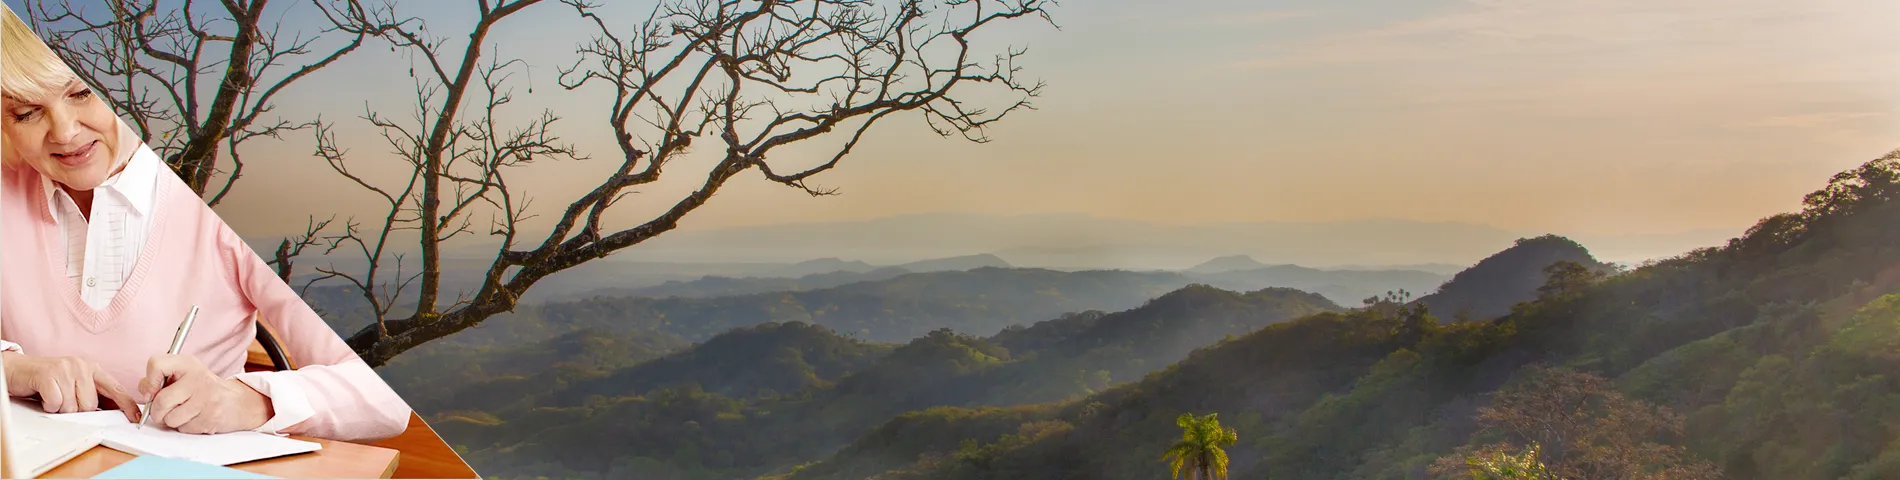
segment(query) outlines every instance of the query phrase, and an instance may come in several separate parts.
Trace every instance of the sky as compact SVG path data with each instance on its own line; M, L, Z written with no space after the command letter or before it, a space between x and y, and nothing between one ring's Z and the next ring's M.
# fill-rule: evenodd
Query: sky
M1798 209L1801 196L1824 185L1829 176L1900 148L1900 45L1889 37L1900 3L1883 0L1539 0L1422 0L1357 2L1097 0L1064 2L1051 8L1057 27L1029 21L997 28L983 45L1028 47L1023 74L1048 83L1043 97L991 129L988 144L936 137L914 114L880 125L841 165L816 181L843 194L819 199L746 172L681 225L683 230L800 222L859 220L919 213L1072 213L1177 224L1265 221L1329 221L1374 218L1480 223L1506 229L1558 231L1579 235L1654 235L1715 228L1739 231L1766 215ZM547 1L498 26L491 38L501 58L524 58L531 68L517 76L513 118L519 120L547 108L562 117L559 133L597 160L554 163L521 170L509 180L532 194L546 216L594 184L615 155L606 120L607 89L559 89L556 69L574 62L574 48L594 33L568 6ZM244 151L252 166L218 212L245 236L279 235L302 229L307 215L372 214L375 202L312 156L308 132L277 141L257 140ZM407 120L414 99L404 57L375 44L290 88L273 113L330 120L354 159L387 165L389 148L360 117L366 108ZM675 179L631 197L609 217L628 226L675 199L709 163L688 161L668 171ZM473 4L443 1L423 15L436 34L460 40L474 15ZM617 25L642 19L648 2L602 12ZM818 150L805 148L772 159L790 164L816 162Z

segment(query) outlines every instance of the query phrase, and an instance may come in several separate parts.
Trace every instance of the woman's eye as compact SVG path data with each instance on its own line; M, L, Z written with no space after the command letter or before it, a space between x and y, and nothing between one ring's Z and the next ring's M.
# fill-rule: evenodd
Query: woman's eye
M15 121L25 121L30 119L36 115L39 111L38 109L32 109L30 110L13 112L11 115Z
M93 92L89 89L83 89L73 93L68 97L78 99L84 99L88 97L92 96Z

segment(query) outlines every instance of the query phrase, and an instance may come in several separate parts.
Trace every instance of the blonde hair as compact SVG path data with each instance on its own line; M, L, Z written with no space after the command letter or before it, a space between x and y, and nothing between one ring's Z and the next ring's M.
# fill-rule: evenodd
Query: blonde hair
M0 93L22 101L37 102L56 92L63 90L78 77L66 63L4 3L0 3Z

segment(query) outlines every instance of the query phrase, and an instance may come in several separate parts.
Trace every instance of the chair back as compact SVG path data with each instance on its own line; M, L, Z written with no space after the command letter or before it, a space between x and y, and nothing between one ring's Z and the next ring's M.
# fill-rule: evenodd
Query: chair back
M251 349L247 363L278 371L292 370L296 368L294 364L276 340L274 333L270 331L267 323L263 322L260 311L256 318L257 325L255 341Z

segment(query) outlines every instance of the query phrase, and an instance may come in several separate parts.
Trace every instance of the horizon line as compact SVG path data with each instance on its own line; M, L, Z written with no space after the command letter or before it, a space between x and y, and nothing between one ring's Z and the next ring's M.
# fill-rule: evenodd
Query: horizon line
M1200 227L1266 225L1336 225L1378 223L1389 223L1473 227L1493 230L1506 234L1524 236L1556 235L1572 238L1648 238L1732 232L1727 234L1740 234L1753 224L1742 224L1726 227L1708 227L1674 230L1663 233L1558 233L1558 229L1544 228L1510 228L1484 222L1453 220L1430 220L1372 216L1345 218L1330 220L1243 220L1188 222L1169 222L1138 218L1108 216L1086 212L1046 212L1000 213L942 210L894 214L863 218L740 224L696 228L685 226L678 227L667 233L704 233L725 232L749 229L809 226L867 224L879 222L931 216L958 216L1004 218L1053 217L1072 217L1093 220L1136 223L1165 227ZM274 242L287 236L302 235L300 231L291 233L244 236L247 241L268 239ZM486 245L485 237L468 237L471 239L444 243L444 247L451 246Z

